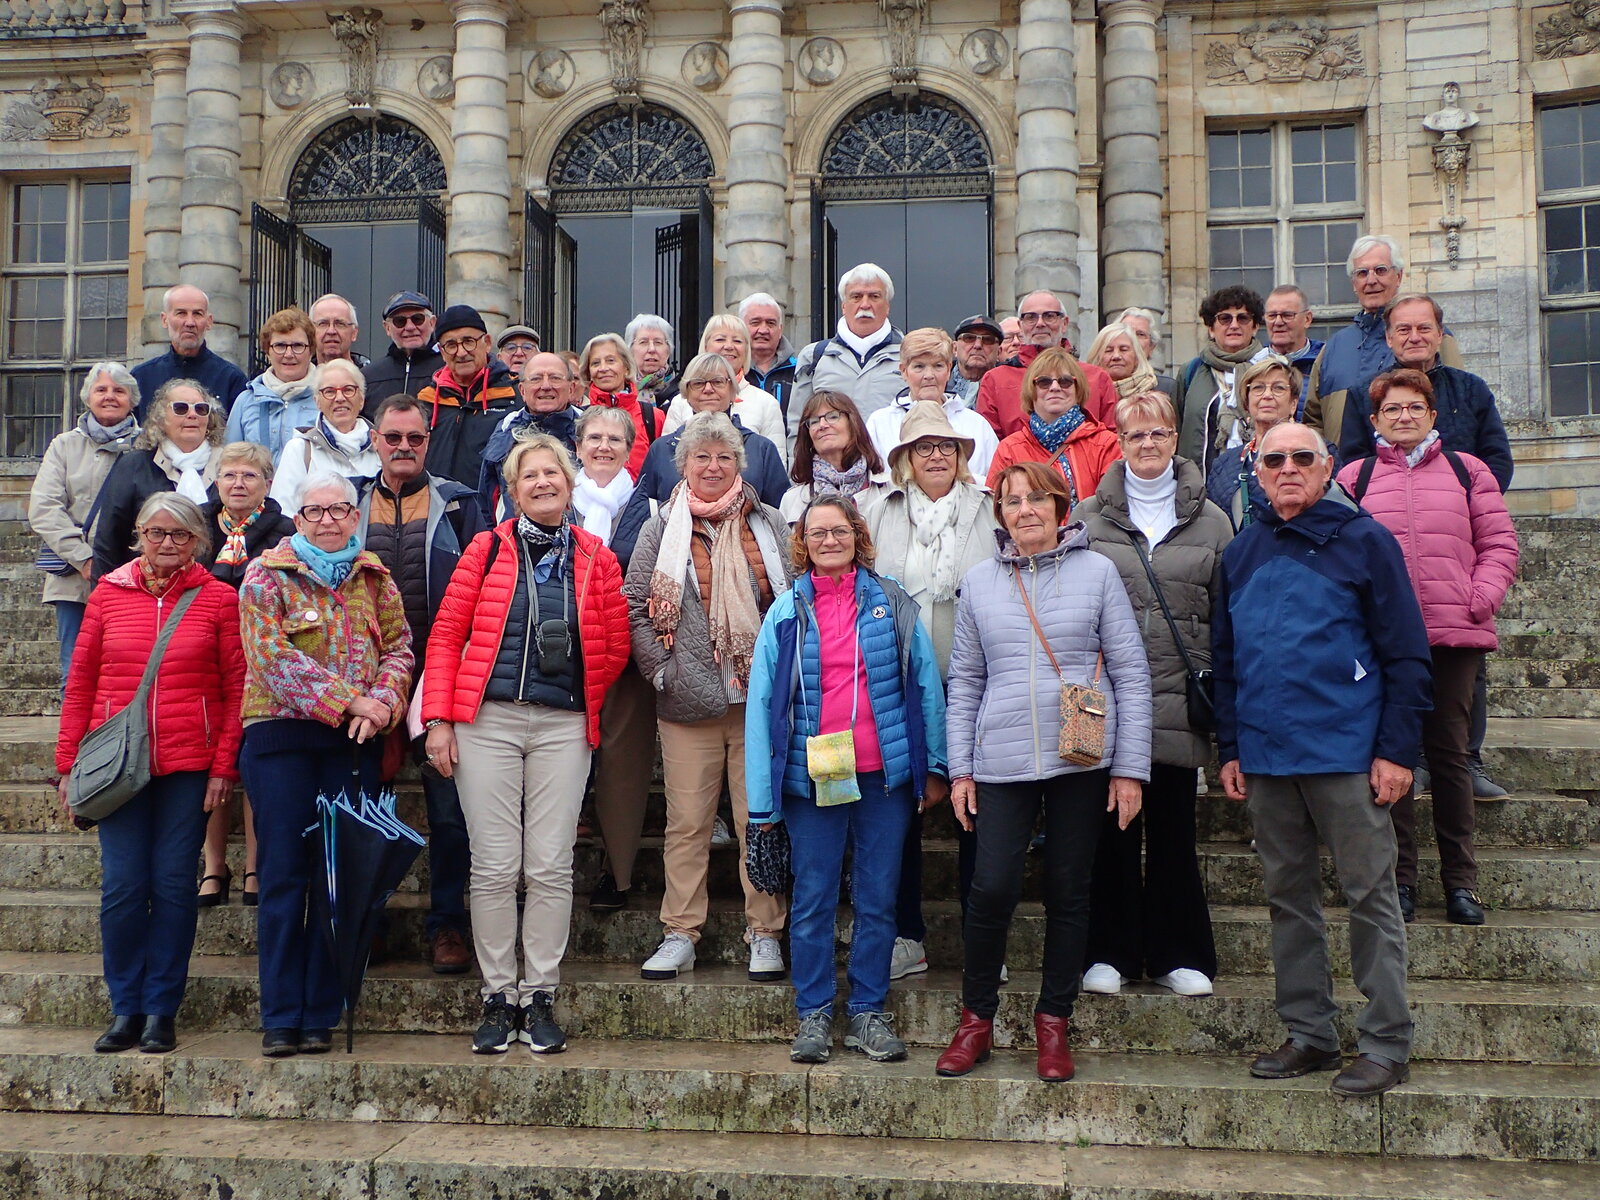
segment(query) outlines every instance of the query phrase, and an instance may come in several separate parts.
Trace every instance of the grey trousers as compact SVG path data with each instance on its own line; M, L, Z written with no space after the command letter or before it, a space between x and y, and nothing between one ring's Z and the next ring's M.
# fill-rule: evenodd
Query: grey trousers
M1246 776L1248 801L1271 917L1271 945L1276 978L1276 1006L1293 1039L1326 1052L1340 1048L1322 903L1318 837L1329 846L1349 908L1351 956L1354 981L1368 1002L1358 1018L1358 1051L1401 1063L1409 1060L1413 1028L1406 997L1407 948L1395 877L1397 850L1390 812L1374 803L1366 773L1292 776Z

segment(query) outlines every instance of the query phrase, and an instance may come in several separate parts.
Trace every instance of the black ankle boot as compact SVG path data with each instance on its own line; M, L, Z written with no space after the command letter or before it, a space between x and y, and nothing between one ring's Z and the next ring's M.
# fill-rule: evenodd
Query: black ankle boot
M140 1051L146 1053L166 1053L176 1048L175 1019L170 1016L159 1016L151 1015L146 1020L139 1041Z
M142 1013L126 1016L116 1016L106 1030L94 1043L94 1050L98 1053L113 1053L127 1050L137 1045L146 1020Z

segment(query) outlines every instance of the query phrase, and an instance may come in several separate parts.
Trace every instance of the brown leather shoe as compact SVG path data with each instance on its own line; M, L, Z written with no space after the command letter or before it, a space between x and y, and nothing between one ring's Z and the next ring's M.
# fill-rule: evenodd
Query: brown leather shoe
M1391 1064L1368 1054L1361 1054L1350 1065L1338 1073L1331 1082L1331 1089L1338 1094L1349 1097L1367 1097L1379 1095L1400 1084L1407 1082L1409 1078L1409 1067L1407 1063Z
M432 968L435 973L447 975L465 973L470 965L470 955L462 934L455 929L445 928L435 934L431 943Z
M1290 1037L1277 1050L1260 1055L1251 1063L1250 1072L1254 1077L1272 1079L1285 1079L1303 1076L1316 1071L1332 1069L1341 1065L1342 1057L1338 1050L1326 1051L1298 1044Z
M964 1007L961 1014L960 1024L948 1048L937 1060L936 1074L943 1077L959 1077L970 1073L976 1065L988 1061L991 1055L993 1028L993 1019L982 1019Z
M1037 1073L1040 1080L1046 1082L1061 1082L1071 1080L1075 1073L1075 1064L1068 1043L1069 1021L1065 1018L1035 1012L1035 1023L1037 1050Z

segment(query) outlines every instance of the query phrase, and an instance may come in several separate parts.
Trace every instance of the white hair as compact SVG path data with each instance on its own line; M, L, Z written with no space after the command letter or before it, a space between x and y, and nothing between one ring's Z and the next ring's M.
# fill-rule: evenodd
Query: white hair
M847 289L853 284L859 284L874 280L881 282L884 287L886 299L892 303L895 293L893 282L888 273L883 268L872 262L864 262L853 267L839 279L837 291L840 304L845 303Z
M1353 280L1356 269L1356 259L1374 249L1381 248L1387 249L1392 267L1399 272L1404 272L1406 263L1403 249L1401 243L1391 236L1379 234L1369 234L1357 238L1352 247L1346 262L1347 274Z
M742 320L748 321L747 313L750 308L760 305L773 307L777 312L780 325L783 321L785 315L783 306L770 293L758 292L745 297L739 304L737 308L737 315Z
M358 313L355 305L346 298L339 294L330 292L318 297L311 305L308 313L318 305L329 300L337 300L345 305L349 311L351 323L359 329L360 325Z
M642 332L648 330L656 330L662 334L672 350L676 348L674 330L670 323L660 316L655 314L642 313L636 315L625 327L624 338L630 350L637 336Z
M1121 311L1112 323L1116 324L1125 323L1127 318L1132 317L1146 321L1149 326L1149 331L1153 342L1161 342L1159 319L1157 315L1153 310L1144 307L1130 306Z
M142 395L137 381L123 364L112 361L102 361L94 364L87 372L80 390L80 401L87 404L90 393L97 379L103 375L109 377L115 385L126 389L129 393L133 407L137 408Z
M306 496L316 491L324 489L334 489L339 491L345 501L354 504L358 503L358 492L349 478L330 472L322 472L308 476L302 481L296 496L296 509L304 506Z
M359 399L365 400L365 380L363 372L352 360L345 358L336 358L317 365L313 370L310 377L309 385L314 392L321 387L323 375L336 368L343 371L357 388Z

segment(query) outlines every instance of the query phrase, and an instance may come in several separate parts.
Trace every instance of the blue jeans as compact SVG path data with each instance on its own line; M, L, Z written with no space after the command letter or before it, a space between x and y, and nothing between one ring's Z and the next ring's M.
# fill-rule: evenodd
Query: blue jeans
M157 776L142 791L97 824L103 868L101 918L103 968L115 1016L174 1016L183 997L197 920L196 865L207 821L203 806L208 775L201 770Z
M467 927L465 891L470 869L470 844L455 779L445 779L424 762L421 766L421 777L429 826L428 847L430 883L430 909L426 924L426 937L430 940L441 931L448 929L465 934ZM422 741L415 742L418 758L423 759Z
M56 601L51 603L55 609L60 657L61 687L63 694L76 642L86 608L86 603L67 601Z
M783 796L783 814L789 830L794 881L789 915L792 971L797 1011L802 1017L820 1010L831 1011L837 988L835 928L843 862L847 845L852 854L853 929L847 968L850 1014L885 1010L896 925L896 904L903 849L916 806L909 784L887 791L882 771L859 774L860 800L846 805L819 807L810 797Z

